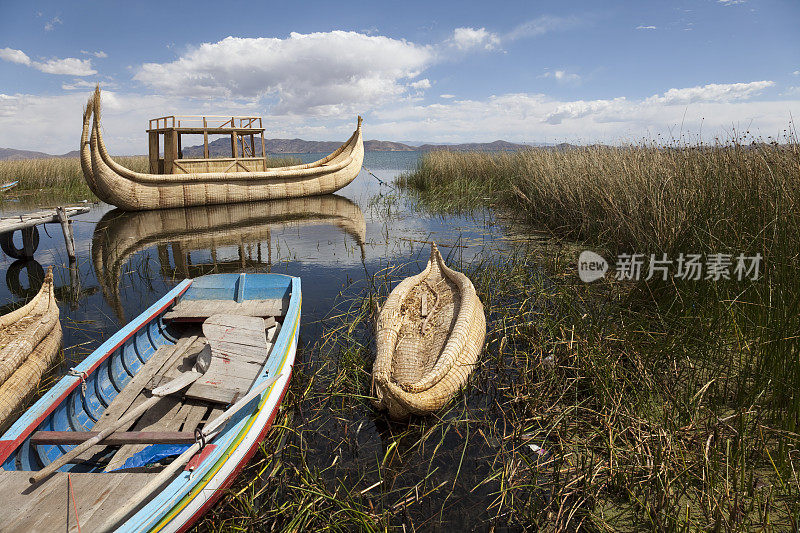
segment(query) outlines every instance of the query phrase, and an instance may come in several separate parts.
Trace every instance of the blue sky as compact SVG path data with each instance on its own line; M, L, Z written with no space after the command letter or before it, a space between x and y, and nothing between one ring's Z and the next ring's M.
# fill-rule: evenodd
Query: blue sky
M404 141L448 142L506 140L525 142L625 142L684 134L709 140L748 130L758 135L778 137L800 111L800 1L714 0L663 2L449 2L279 3L165 2L136 5L122 2L28 3L0 0L0 145L58 153L76 149L82 104L96 81L104 90L104 125L108 143L114 153L144 153L146 119L175 113L258 114L266 117L267 136L335 140L351 132L357 114L365 115L365 137Z

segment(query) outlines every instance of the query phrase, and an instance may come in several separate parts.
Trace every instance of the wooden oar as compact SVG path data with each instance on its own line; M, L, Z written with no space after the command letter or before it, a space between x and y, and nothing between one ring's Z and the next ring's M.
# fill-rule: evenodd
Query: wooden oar
M174 460L134 495L107 520L96 533L104 533L114 531L117 525L149 498L167 481L200 450L200 443L196 442ZM264 391L275 383L283 375L280 374L272 378L266 380L255 387L228 409L215 419L204 426L200 433L204 439L209 439L216 435L221 428L238 412Z
M29 479L30 483L34 484L49 476L68 462L93 446L101 442L119 428L136 420L143 413L154 405L162 398L182 390L194 382L203 375L210 365L211 357L210 346L206 344L197 357L197 362L192 370L184 373L164 385L152 390L152 397L127 413L117 421L93 437L88 439L32 475Z

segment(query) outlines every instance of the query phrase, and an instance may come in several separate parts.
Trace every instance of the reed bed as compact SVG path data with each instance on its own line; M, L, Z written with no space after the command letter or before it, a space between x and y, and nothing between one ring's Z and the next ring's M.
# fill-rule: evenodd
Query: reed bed
M796 528L800 502L797 472L800 438L763 406L762 398L739 398L733 393L738 380L753 378L742 364L720 371L693 359L701 350L731 347L712 345L697 327L679 336L667 326L621 333L617 319L636 329L651 321L636 318L643 308L632 309L634 288L623 285L583 285L570 272L574 247L526 240L507 246L489 244L471 264L459 265L472 279L487 311L487 347L468 387L438 414L397 425L369 405L376 311L394 284L425 265L395 265L379 271L367 284L348 287L320 326L323 335L300 356L282 417L243 476L199 528L214 531L318 531L513 530L587 531L788 530Z
M592 147L563 150L539 149L504 154L439 152L423 156L417 169L399 180L429 209L448 212L492 205L520 222L517 232L527 236L532 227L583 245L571 249L563 265L545 265L539 252L529 268L546 270L554 279L553 291L540 303L556 312L524 321L515 313L505 325L518 331L527 323L532 330L516 353L534 361L542 349L557 381L543 380L544 390L528 374L513 383L521 402L529 402L539 433L560 443L554 460L571 465L573 475L556 484L561 503L577 502L568 515L558 512L546 522L558 528L580 523L593 529L716 530L796 530L800 518L798 463L800 456L800 364L797 332L800 328L800 246L796 237L800 231L800 148L792 132L781 145L740 138L714 145ZM665 254L673 260L681 253L762 255L759 279L676 279L674 265L668 279L620 281L613 278L614 257L621 253ZM612 275L590 286L576 280L577 251L588 246L611 260ZM573 400L569 408L548 405L551 391ZM514 291L496 290L517 302ZM529 295L524 283L514 289ZM564 420L549 417L556 411Z

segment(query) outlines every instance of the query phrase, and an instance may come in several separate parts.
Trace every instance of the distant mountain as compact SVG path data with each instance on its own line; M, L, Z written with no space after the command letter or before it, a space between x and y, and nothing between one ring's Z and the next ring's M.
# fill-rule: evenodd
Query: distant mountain
M421 151L425 152L437 150L466 151L513 151L528 148L532 145L520 144L499 140L489 143L435 144L430 143L414 146L398 142L375 140L366 140L364 144L365 151ZM297 153L329 153L341 146L341 142L335 141L308 141L300 139L265 139L265 147L268 154ZM0 160L10 160L79 157L78 151L72 151L62 155L53 155L42 152L7 148L0 148ZM209 152L211 157L231 157L230 138L220 138L209 143ZM184 158L203 158L203 145L184 147L182 148ZM260 154L260 143L256 140L256 154ZM570 146L563 144L556 147L563 148ZM238 148L241 154L241 141Z
M26 160L33 159L56 158L65 158L78 157L80 153L76 150L62 155L53 155L42 152L36 151L22 150L10 148L0 148L0 160Z
M466 151L511 151L530 148L530 145L518 144L500 140L489 143L441 144L424 144L416 147L397 142L374 140L366 140L364 144L365 151L424 151L443 150ZM267 153L273 154L290 153L329 153L337 149L342 143L334 141L308 141L300 139L265 139L265 146ZM221 138L209 143L209 154L213 157L223 157L231 155L230 140L226 138ZM203 145L183 147L183 157L188 158L203 157ZM260 154L260 143L256 140L256 153ZM241 153L241 142L238 147Z

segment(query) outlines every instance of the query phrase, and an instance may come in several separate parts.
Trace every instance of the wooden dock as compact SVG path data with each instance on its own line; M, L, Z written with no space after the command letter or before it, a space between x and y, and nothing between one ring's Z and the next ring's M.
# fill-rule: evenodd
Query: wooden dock
M71 260L76 259L74 239L71 217L89 212L90 206L77 206L73 207L58 207L54 209L43 210L12 216L0 217L0 245L5 253L11 257L17 259L32 258L38 244L38 231L35 226L50 223L60 223L64 236L68 254ZM19 250L13 242L13 235L18 229L22 231L23 247Z

